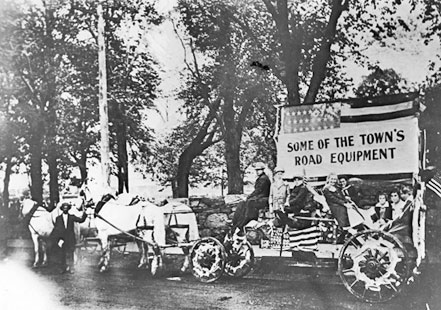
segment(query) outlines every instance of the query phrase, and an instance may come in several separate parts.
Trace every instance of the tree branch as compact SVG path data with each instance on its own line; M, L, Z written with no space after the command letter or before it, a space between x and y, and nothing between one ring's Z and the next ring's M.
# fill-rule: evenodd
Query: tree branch
M321 45L319 50L314 60L312 71L313 75L309 84L309 88L305 97L304 103L309 103L314 102L318 93L320 86L326 75L326 67L329 60L331 56L330 51L331 46L335 39L336 29L338 21L343 11L347 9L348 1L334 0L331 13L327 27L323 36Z

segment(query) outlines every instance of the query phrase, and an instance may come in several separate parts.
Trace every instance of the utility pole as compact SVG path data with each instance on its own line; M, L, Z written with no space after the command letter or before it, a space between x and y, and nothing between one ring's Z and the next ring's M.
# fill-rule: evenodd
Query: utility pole
M99 74L99 104L100 126L101 139L100 143L101 149L101 167L103 187L107 189L110 188L110 152L108 116L107 93L106 55L105 52L105 23L103 13L103 0L99 0L97 5L98 25L98 52Z

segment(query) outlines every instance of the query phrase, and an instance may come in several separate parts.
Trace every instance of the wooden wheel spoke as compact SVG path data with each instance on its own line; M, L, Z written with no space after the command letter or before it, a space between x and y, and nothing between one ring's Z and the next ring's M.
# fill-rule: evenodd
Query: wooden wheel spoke
M353 272L355 271L351 268L346 269L342 270L342 273L346 273Z
M364 298L367 290L365 286L362 296L362 298Z
M351 289L356 283L360 281L359 279L355 279L355 280L350 286Z
M360 248L362 246L360 244L358 240L357 241L359 244L355 243L354 241L356 238L352 239L351 239L350 243L352 243L356 249Z
M390 288L391 288L396 292L398 292L397 288L391 283L390 282L385 285Z

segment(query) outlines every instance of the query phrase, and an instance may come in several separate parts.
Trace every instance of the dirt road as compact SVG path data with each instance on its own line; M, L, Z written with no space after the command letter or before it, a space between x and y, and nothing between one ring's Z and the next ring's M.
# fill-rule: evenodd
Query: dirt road
M44 268L32 269L30 257L13 255L0 262L0 309L24 309L28 310L43 309L96 309L100 310L133 309L292 309L306 310L311 309L379 309L402 310L408 309L433 310L441 308L441 271L438 265L429 265L416 284L412 285L397 298L387 303L373 305L358 301L348 293L333 272L318 274L316 272L293 270L275 273L266 273L261 271L244 279L232 279L224 276L218 282L207 284L197 282L189 273L181 274L178 270L179 258L168 261L169 267L160 277L153 277L145 270L136 270L136 256L117 253L113 256L112 268L108 272L100 273L95 265L99 255L87 255L74 274L60 274L57 265Z

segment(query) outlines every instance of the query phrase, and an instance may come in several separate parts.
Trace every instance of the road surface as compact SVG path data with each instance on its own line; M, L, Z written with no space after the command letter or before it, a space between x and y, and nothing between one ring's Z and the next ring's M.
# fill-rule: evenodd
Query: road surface
M403 310L407 309L434 310L441 309L441 265L427 265L421 276L398 297L386 303L380 304L371 304L358 301L348 293L333 271L320 272L309 269L285 269L275 265L272 271L267 266L272 262L267 260L266 270L259 270L245 279L233 279L225 276L216 282L207 284L198 282L188 273L181 274L178 270L180 258L169 258L166 262L169 268L159 277L153 277L145 270L137 270L136 265L136 255L113 254L112 268L108 272L100 273L95 265L98 259L98 253L86 254L81 265L77 267L74 274L60 274L58 266L53 262L49 267L32 269L30 253L14 253L4 257L0 263L0 309L5 310L67 309L102 310L133 309L254 309L297 309L301 310L316 309L355 309L359 310L372 309Z

